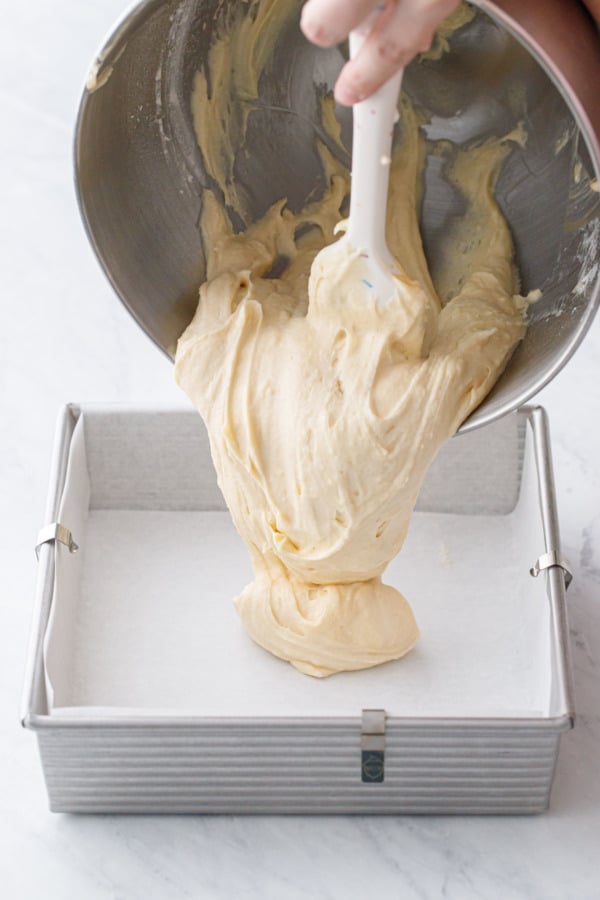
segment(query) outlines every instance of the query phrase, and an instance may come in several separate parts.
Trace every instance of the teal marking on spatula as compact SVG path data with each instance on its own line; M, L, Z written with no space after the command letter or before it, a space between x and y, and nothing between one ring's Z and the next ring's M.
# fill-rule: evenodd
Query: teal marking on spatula
M362 283L366 285L368 287L372 289L373 288L373 284L367 280L366 279L362 279Z

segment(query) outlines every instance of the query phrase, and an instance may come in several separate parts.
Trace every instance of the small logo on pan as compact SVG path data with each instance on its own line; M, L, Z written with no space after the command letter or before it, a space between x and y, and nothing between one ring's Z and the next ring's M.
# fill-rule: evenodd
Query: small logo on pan
M362 751L361 772L362 770L362 781L369 783L382 783L384 780L384 753L381 751Z

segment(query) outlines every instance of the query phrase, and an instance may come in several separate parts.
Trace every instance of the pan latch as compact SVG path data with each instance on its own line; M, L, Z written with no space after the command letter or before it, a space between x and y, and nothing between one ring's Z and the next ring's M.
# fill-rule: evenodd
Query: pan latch
M573 579L573 575L569 565L564 559L560 557L557 551L553 550L542 554L530 570L531 576L536 577L544 570L554 567L562 569L564 575L565 585L565 589L568 589Z
M80 548L73 538L71 531L61 524L56 522L48 525L41 529L38 535L35 551L38 559L40 550L43 544L57 541L63 544L68 548L70 553L76 553Z
M362 714L361 737L361 781L367 783L382 783L384 779L385 738L386 724L386 715L385 710L377 709L363 709Z

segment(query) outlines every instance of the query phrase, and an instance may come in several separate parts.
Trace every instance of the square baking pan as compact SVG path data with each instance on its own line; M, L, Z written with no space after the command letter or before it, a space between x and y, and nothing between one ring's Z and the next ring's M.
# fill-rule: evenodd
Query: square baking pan
M548 806L560 735L574 723L565 599L568 568L561 558L547 422L542 408L524 408L483 429L454 438L442 448L423 486L405 547L385 573L384 580L399 587L411 602L422 632L416 648L404 658L370 670L313 680L260 649L244 633L231 601L252 576L245 548L235 531L218 488L204 425L193 410L70 404L59 418L46 519L38 542L39 572L24 696L23 724L36 732L51 810L66 812L181 813L536 813Z

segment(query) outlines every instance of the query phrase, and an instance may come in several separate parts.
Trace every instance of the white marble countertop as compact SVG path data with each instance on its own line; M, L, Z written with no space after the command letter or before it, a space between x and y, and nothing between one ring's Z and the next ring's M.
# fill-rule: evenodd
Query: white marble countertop
M34 736L20 729L18 716L35 576L34 540L43 515L55 418L59 407L67 401L134 400L183 403L166 362L122 309L101 273L81 228L72 187L71 140L74 115L83 75L104 33L123 9L124 1L32 0L3 8L0 107L2 120L0 249L4 282L0 310L3 349L0 359L0 464L2 601L0 605L1 674L0 685L0 883L7 898L112 898L241 897L283 900L375 897L528 900L591 900L600 896L600 418L600 318L565 371L538 398L550 411L563 545L576 573L569 599L578 717L576 729L563 737L550 811L536 818L412 818L75 817L49 814Z

